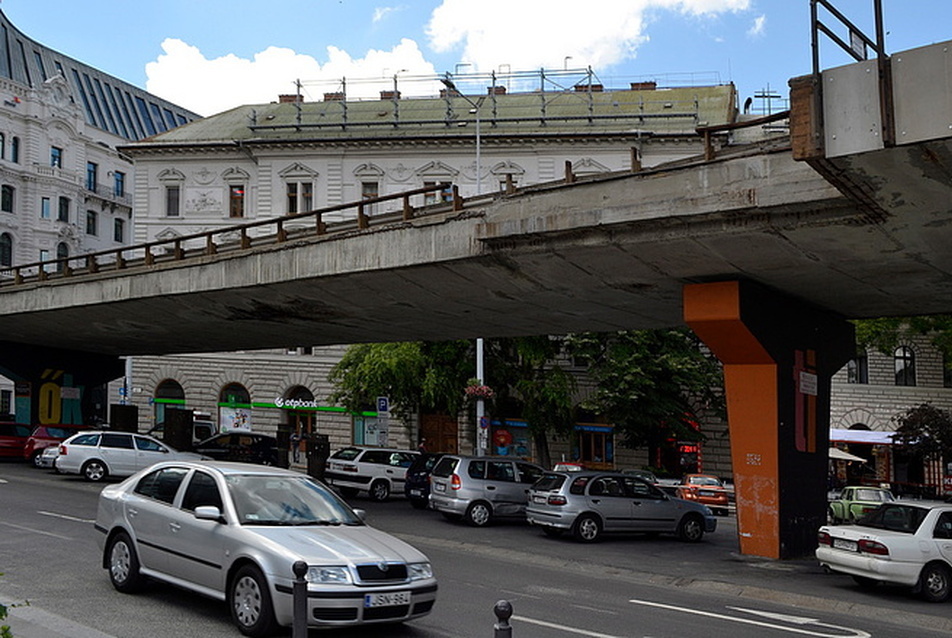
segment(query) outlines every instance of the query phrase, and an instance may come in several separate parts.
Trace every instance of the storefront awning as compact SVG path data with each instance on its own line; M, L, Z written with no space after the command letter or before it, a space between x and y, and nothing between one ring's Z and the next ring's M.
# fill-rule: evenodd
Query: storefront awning
M829 458L835 460L855 461L866 462L866 459L849 453L835 447L829 447Z
M894 443L893 438L894 432L888 431L857 430L849 429L839 429L831 428L830 433L830 442L854 443L880 445L890 445Z

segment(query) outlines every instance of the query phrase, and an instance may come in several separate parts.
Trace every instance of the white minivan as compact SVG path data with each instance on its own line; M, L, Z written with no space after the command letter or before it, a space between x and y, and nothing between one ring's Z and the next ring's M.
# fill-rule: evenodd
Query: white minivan
M109 476L125 477L161 461L180 459L197 460L203 458L201 455L187 452L180 452L149 436L125 432L103 431L77 433L63 441L59 447L59 454L55 460L55 469L61 473L80 474L90 481L100 481Z

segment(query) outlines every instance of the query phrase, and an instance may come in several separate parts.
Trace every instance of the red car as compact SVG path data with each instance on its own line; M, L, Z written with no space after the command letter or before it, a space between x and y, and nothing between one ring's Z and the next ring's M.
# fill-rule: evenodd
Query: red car
M27 425L19 424L8 422L4 422L0 424L0 458L13 458L18 459L23 458L23 451L31 432L31 427Z
M38 467L38 461L44 449L58 444L67 438L80 431L90 429L90 426L80 425L43 425L35 427L25 443L21 456Z
M702 474L688 474L683 477L681 484L678 486L681 498L696 501L710 507L715 514L727 515L728 511L729 495L722 481L717 476Z

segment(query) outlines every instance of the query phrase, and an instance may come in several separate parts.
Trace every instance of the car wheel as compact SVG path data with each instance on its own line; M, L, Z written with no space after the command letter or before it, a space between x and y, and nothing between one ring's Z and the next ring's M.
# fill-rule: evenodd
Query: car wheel
M372 500L379 502L383 502L389 499L390 493L390 487L388 482L381 480L373 482L370 487L369 495Z
M108 476L108 471L105 465L102 461L94 459L86 462L82 468L82 474L88 481L95 482L101 481Z
M107 546L106 551L106 562L108 567L110 579L115 589L124 593L133 593L141 589L145 580L140 571L140 567L137 555L130 537L124 531L115 535Z
M947 566L940 563L932 563L925 566L921 573L918 585L920 594L923 599L929 602L943 602L949 599L952 588L952 573Z
M30 461L34 468L41 468L40 462L42 453L42 449L41 451L33 452L30 457Z
M879 583L879 581L868 577L853 575L852 577L855 583L864 589L871 589L876 587Z
M229 603L232 619L243 635L259 638L270 635L274 631L276 624L271 598L267 583L262 573L257 567L246 565L238 570L231 585L229 592Z
M602 529L600 521L596 516L589 514L582 514L576 521L573 528L573 533L576 539L583 542L595 542L600 536Z
M480 527L486 526L490 522L492 515L492 510L488 503L481 501L476 501L469 506L466 512L465 517L466 521L473 526Z
M560 537L563 533L564 529L554 527L546 526L542 526L542 531L547 537L556 538Z
M704 532L704 525L702 519L696 515L687 515L679 522L677 533L680 540L687 542L698 542L703 538Z

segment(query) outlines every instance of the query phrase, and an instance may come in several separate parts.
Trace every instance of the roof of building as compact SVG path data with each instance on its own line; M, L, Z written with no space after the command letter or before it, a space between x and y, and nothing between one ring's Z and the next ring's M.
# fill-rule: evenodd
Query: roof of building
M61 74L69 84L71 100L80 106L89 125L129 140L135 140L161 133L196 119L200 116L124 81L51 49L31 39L17 29L0 10L0 76L28 88L36 88L51 78Z
M471 95L445 92L439 97L401 99L393 94L378 100L346 100L332 94L327 100L311 102L291 101L238 107L139 142L127 150L169 147L242 143L261 144L292 141L318 143L417 138L472 138L476 133L478 113L481 136L488 139L503 137L629 135L694 135L696 126L721 124L735 121L735 90L732 84L662 89L651 88L589 91L583 85L572 90L499 94Z

